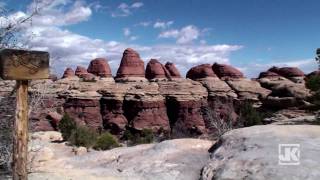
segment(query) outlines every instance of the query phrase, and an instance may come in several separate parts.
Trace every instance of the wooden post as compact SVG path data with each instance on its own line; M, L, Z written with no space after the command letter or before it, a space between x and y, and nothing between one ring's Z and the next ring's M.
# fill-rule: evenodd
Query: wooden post
M27 164L28 142L28 80L16 80L17 84L16 105L16 110L14 126L14 134L13 151L14 149L13 156L13 180L27 180Z
M40 51L30 51L14 49L2 49L0 52L0 77L5 80L16 80L17 84L16 103L16 109L14 126L13 155L13 180L27 180L28 176L27 168L28 140L28 81L35 79L49 79L49 53Z

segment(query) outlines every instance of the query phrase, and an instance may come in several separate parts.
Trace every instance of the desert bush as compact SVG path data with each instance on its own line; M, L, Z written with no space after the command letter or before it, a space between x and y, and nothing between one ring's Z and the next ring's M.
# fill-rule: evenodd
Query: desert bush
M239 121L244 124L242 125L245 127L257 125L262 125L263 115L256 110L252 105L250 102L245 102L241 105L240 112L240 119Z
M306 79L306 87L313 91L319 91L320 89L320 76L311 76L311 77Z
M211 137L212 136L215 138L222 136L225 133L233 129L234 129L231 116L226 119L221 118L217 113L214 113L212 109L208 107L204 106L201 110L203 115L204 115L207 120L211 130L212 128L214 131L214 133L211 133Z
M311 77L306 79L306 88L307 86L310 90L314 91L312 96L310 98L310 103L311 101L314 105L319 106L320 106L320 76L311 76Z
M70 144L71 145L78 146L82 146L88 148L90 148L94 146L97 140L98 134L93 130L87 127L83 126L77 126L71 133L70 138L69 136L68 140Z
M108 132L101 134L97 139L97 140L93 148L97 150L108 150L113 148L120 147L120 145L115 137Z
M59 123L58 127L61 133L64 140L68 140L70 137L72 133L72 131L74 131L77 127L76 123L68 114L64 114L63 118L62 119Z
M145 144L152 143L154 140L154 134L152 130L150 129L143 129L143 130L135 132L131 132L130 130L126 130L124 133L123 138L124 140L128 140L128 144L130 145Z

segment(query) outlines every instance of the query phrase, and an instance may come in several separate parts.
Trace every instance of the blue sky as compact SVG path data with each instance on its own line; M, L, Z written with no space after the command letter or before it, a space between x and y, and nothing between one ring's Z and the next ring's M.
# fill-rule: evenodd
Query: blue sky
M315 50L319 46L320 38L320 22L319 13L320 1L312 0L305 1L297 0L203 0L199 1L191 0L148 0L143 1L87 0L76 1L68 0L42 0L38 5L40 13L34 18L30 28L24 32L25 37L33 36L28 45L34 49L47 50L55 60L55 65L58 72L67 66L75 67L77 64L87 66L90 60L96 57L104 57L108 59L114 73L116 72L123 50L128 47L132 47L138 51L145 62L152 58L157 58L162 62L171 61L175 63L184 74L192 66L204 63L211 63L218 62L231 64L242 70L249 77L256 77L258 73L273 65L282 66L298 66L307 73L316 69L317 65L314 60ZM9 16L13 18L20 18L30 13L35 5L32 1L22 0L3 1L2 5L13 10Z

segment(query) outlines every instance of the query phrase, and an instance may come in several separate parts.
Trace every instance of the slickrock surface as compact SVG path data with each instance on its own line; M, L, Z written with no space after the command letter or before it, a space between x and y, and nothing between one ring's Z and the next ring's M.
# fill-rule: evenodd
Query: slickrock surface
M201 180L224 179L255 179L259 180L270 179L283 179L287 180L296 179L320 179L320 167L317 165L320 163L320 159L318 155L320 146L320 126L304 125L264 125L238 129L230 131L223 135L221 139L214 145L210 148L211 158L210 162L203 168L201 175ZM300 158L298 158L300 165L279 165L279 144L300 144Z
M160 180L177 179L192 180L200 178L200 170L206 163L209 158L208 148L213 145L211 141L195 139L181 139L169 140L154 144L147 144L130 147L121 147L106 151L98 151L90 150L90 152L83 151L79 148L75 149L62 143L52 143L52 141L61 139L61 135L56 132L39 132L31 135L32 140L29 148L33 150L29 157L35 157L32 164L32 171L29 175L30 180L48 179L46 180L93 179L142 180L156 179Z
M92 60L89 65L87 70L88 72L100 77L112 77L111 68L110 70L109 64L108 64L106 59L102 58L97 58L93 60Z

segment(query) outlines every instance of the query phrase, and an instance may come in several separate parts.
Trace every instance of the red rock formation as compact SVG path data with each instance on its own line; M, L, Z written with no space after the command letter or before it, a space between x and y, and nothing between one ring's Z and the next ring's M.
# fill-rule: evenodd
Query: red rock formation
M196 66L190 69L187 73L186 77L190 79L194 79L193 80L202 78L211 77L216 77L216 74L214 73L210 64L203 64Z
M66 70L65 70L63 75L62 78L67 78L75 76L75 74L72 68L66 68Z
M270 71L278 74L282 76L287 78L296 77L303 77L304 75L304 74L299 68L295 67L285 67L281 68L275 67L273 67L268 70L269 71Z
M170 62L167 62L165 65L165 67L168 71L169 72L171 77L174 78L181 78L181 74L180 73L174 64Z
M64 106L64 111L71 117L80 125L88 126L89 127L97 130L102 128L102 120L100 112L100 104L98 99L90 99L72 98L68 98L65 103Z
M64 99L59 99L55 97L51 96L42 97L41 104L41 106L37 107L32 107L34 108L30 114L30 123L32 131L52 131L57 130L57 126L59 121L60 121L60 118L57 112L52 112L52 110L55 110L59 112L63 111L62 107L65 101Z
M270 71L264 71L266 72L262 72L260 73L258 78L260 79L261 78L277 78L281 77L281 76L274 72Z
M145 75L147 79L164 78L170 78L170 75L166 68L157 60L155 59L151 59L148 63L146 69Z
M244 76L242 72L235 68L229 65L223 64L214 63L212 67L213 70L216 75L220 78L244 78Z
M179 101L175 99L169 98L168 98L166 102L167 106L168 114L170 121L172 131L172 136L175 137L188 137L197 136L202 134L206 132L205 121L201 111L202 107L206 106L206 101L204 100L195 100Z
M158 101L154 102L130 100L125 100L124 103L124 113L128 120L130 125L134 128L138 130L141 130L145 128L150 129L151 129L155 132L156 132L161 129L166 130L164 131L168 132L170 131L170 127L169 120L167 114L167 110L164 101Z
M104 77L112 77L111 68L110 70L109 64L108 64L106 59L102 58L97 58L93 60L92 60L89 65L87 71L88 72L93 74L97 76Z
M101 112L103 123L103 127L107 130L108 130L113 134L119 135L120 134L125 130L125 128L128 124L128 122L123 112L123 103L121 100L105 98L103 98L100 100L101 108Z
M76 76L81 77L84 75L88 74L87 69L81 66L77 66L75 73Z
M129 48L124 51L123 55L119 68L117 72L116 78L131 77L145 77L145 75L144 62L140 59L140 55L137 52L130 48Z

